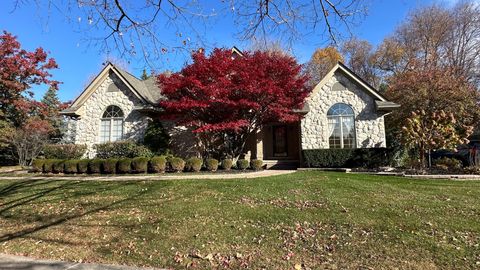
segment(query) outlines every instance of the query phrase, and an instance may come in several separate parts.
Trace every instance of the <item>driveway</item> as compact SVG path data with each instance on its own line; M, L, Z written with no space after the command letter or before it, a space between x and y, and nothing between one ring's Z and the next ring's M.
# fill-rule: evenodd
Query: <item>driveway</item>
M159 268L152 268L130 267L126 266L104 265L100 264L80 263L63 262L59 261L37 260L32 258L17 256L2 254L0 254L0 269L5 270L73 270L163 270Z

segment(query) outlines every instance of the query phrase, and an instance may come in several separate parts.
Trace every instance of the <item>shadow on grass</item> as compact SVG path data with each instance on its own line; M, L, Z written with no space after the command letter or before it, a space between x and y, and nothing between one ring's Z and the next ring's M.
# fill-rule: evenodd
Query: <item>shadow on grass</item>
M132 184L127 182L121 183L104 183L98 184L90 182L74 181L38 180L27 180L13 183L5 187L0 190L0 198L5 200L5 197L17 195L23 193L32 193L19 198L13 199L0 205L0 216L5 216L7 212L17 207L28 205L34 209L35 204L45 203L44 197L58 195L63 196L61 200L70 199L79 199L84 196L95 194L97 192L81 190L84 188L93 189L101 186L102 191L110 191ZM68 221L77 219L100 212L113 209L119 205L130 202L143 196L148 193L148 189L142 189L136 192L129 193L125 198L118 200L102 204L93 208L82 211L78 213L71 213L67 210L54 217L32 227L0 235L0 242L4 242L18 238L28 237L31 234L56 226L60 225ZM58 185L51 186L53 182L58 182ZM21 215L20 220L26 220ZM69 194L72 190L74 194Z

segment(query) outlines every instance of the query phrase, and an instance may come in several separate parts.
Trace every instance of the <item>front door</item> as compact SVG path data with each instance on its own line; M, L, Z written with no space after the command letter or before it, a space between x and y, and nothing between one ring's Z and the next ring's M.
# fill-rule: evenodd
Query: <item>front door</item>
M273 129L273 155L276 157L284 157L288 156L287 149L287 127L285 126L274 126Z

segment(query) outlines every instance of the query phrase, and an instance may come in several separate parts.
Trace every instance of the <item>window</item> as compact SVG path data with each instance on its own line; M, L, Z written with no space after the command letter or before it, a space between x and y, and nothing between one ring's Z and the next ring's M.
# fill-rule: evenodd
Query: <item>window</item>
M354 113L352 109L349 105L341 103L337 103L330 108L327 113L329 133L329 148L355 148L355 132Z
M111 142L123 139L122 138L123 132L123 119L124 115L122 110L117 106L112 105L107 107L107 108L103 114L101 121L100 130L100 143Z

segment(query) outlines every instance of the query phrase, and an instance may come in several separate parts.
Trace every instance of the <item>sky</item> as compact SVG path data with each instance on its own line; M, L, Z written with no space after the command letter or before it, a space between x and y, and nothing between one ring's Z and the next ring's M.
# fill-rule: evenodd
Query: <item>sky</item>
M9 32L17 36L24 49L33 50L38 47L43 47L57 62L60 68L52 72L54 79L62 82L58 93L61 100L66 101L75 99L83 90L88 81L102 69L102 63L109 57L97 47L91 46L84 41L85 35L77 30L75 26L78 22L70 20L65 16L57 13L45 14L45 10L40 10L33 4L26 4L22 5L12 12L14 0L1 0L0 7L0 30ZM367 40L375 45L380 43L385 37L392 34L396 27L404 20L408 13L417 7L435 2L441 5L454 5L457 0L370 0L369 8L367 16L352 27L352 34L361 39ZM248 42L241 42L237 36L238 30L231 19L220 17L213 20L205 31L206 40L219 47L225 47L229 48L235 45L241 49L249 46ZM326 38L317 32L306 35L292 46L293 53L300 63L306 63L316 48L323 47L328 44ZM188 55L182 54L180 55L166 55L155 64L163 69L178 71L188 59ZM148 71L148 64L140 57L126 64L128 71L139 77L145 67ZM34 86L33 90L36 98L40 99L48 86ZM165 30L164 36L172 35L170 31ZM59 0L59 4L66 1Z

